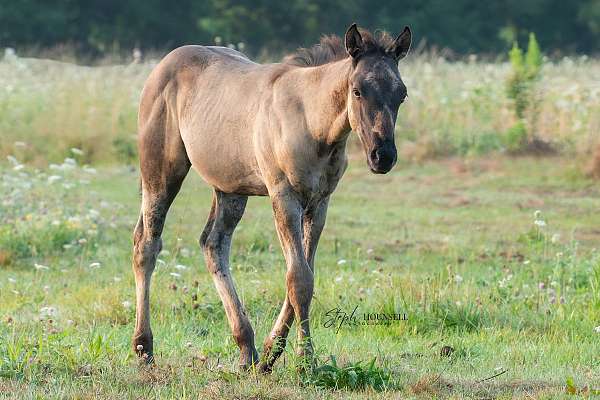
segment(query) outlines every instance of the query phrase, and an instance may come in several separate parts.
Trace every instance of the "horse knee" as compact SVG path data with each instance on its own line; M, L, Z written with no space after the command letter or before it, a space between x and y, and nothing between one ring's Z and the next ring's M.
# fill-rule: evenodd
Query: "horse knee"
M134 269L140 269L146 271L153 271L155 266L156 259L162 248L162 238L147 238L142 234L140 237L134 236Z
M218 238L213 235L209 235L203 242L201 239L201 246L204 253L207 266L208 270L213 274L215 274L222 271L222 266L220 260L220 256L222 252L222 241Z

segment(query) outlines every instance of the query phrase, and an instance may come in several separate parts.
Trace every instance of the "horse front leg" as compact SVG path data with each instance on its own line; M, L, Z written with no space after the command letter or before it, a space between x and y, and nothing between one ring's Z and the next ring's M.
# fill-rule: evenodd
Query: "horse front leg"
M249 319L236 291L229 267L229 257L232 235L244 212L247 200L247 196L228 194L218 191L214 192L213 203L207 224L200 238L200 243L203 248L207 267L212 276L215 286L224 306L225 312L234 338L240 350L240 359L239 363L242 370L250 370L259 359L254 344L254 333Z
M274 363L284 349L287 336L294 317L299 321L298 327L299 355L312 363L312 346L310 337L309 318L309 311L314 285L313 267L314 256L319 238L324 224L327 207L327 199L323 200L314 208L303 214L299 201L290 195L273 197L273 207L278 235L286 258L287 270L286 280L287 286L287 293L279 316L271 332L267 337L264 343L264 353L260 368L261 372L270 372Z

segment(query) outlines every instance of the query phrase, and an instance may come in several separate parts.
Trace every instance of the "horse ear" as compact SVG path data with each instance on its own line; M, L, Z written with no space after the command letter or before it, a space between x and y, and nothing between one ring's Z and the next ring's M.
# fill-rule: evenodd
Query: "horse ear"
M402 32L395 40L388 52L393 56L396 61L398 61L405 57L408 53L411 45L412 38L412 34L410 28L407 25Z
M347 53L353 58L357 58L363 50L363 42L362 37L358 30L356 23L353 23L347 30L345 34L345 46Z

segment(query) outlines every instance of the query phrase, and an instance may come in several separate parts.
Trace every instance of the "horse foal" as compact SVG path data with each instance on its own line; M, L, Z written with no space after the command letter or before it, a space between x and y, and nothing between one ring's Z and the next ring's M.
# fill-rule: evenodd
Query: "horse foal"
M133 263L136 285L136 320L133 342L134 351L149 362L153 359L153 338L150 325L149 294L151 276L162 245L161 236L167 212L191 166L215 190L208 219L199 240L207 266L223 304L233 336L241 351L240 364L245 370L257 364L260 371L269 372L284 348L291 324L296 320L300 355L311 361L312 345L310 338L309 310L314 288L314 261L317 246L325 221L329 199L347 167L346 142L352 129L360 138L369 168L375 173L388 173L395 164L397 155L394 139L394 128L399 107L408 94L396 63L410 51L411 33L407 26L396 39L385 34L375 36L353 24L342 39L334 36L325 37L312 49L302 49L277 64L257 64L238 51L223 47L185 46L172 51L152 71L143 89L138 116L138 142L142 189L141 212L134 232ZM231 278L229 260L232 235L244 212L248 196L270 196L276 228L286 262L286 295L274 326L264 342L263 356L260 360L254 344L254 332Z

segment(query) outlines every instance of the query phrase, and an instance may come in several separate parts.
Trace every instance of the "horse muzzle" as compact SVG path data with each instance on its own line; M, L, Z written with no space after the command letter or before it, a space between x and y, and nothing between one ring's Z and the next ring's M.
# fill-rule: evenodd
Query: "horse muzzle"
M368 153L368 163L372 172L378 174L385 174L391 170L397 161L397 150L393 141L379 141Z

